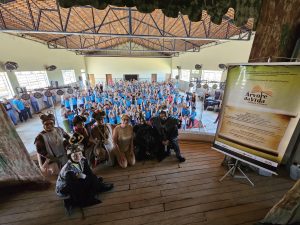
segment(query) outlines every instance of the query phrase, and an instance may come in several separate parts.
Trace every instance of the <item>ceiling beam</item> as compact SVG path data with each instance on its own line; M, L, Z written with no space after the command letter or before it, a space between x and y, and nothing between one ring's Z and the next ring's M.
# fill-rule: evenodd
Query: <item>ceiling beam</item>
M0 29L0 33L13 33L34 34L38 34L59 35L65 35L86 36L94 36L111 37L132 38L153 39L159 39L176 40L180 40L201 41L220 41L224 40L224 41L228 40L247 41L250 39L252 31L251 33L250 29L246 34L246 37L242 36L241 37L237 36L235 36L228 38L220 38L202 37L198 37L176 36L169 36L147 35L138 35L122 34L118 34L110 33L112 34L104 33L93 33L71 32L54 31L32 30L21 30L11 29L13 30L7 29Z

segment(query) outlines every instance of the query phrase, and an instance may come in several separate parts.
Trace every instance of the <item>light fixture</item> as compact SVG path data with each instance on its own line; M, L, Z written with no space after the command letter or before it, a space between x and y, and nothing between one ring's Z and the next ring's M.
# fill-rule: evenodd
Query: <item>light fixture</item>
M195 67L196 70L201 70L202 66L202 64L196 64Z
M227 70L228 66L224 64L220 64L218 65L220 69L225 70Z

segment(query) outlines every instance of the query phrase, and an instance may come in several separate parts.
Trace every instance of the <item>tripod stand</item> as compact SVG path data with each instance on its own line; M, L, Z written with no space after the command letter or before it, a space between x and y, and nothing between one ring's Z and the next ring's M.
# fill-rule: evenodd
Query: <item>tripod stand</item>
M220 182L222 182L224 178L228 176L229 175L230 175L235 178L244 179L246 179L254 188L254 184L249 178L242 170L240 167L240 161L238 160L237 159L235 163L229 163L228 165L230 169L228 171L219 181ZM239 176L235 175L236 170L240 170L239 171L242 175L243 176Z

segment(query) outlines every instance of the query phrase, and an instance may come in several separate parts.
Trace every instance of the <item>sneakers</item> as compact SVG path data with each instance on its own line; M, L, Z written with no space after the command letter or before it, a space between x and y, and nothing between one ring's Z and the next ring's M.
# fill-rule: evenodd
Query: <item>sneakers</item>
M107 183L103 182L99 185L98 192L106 192L111 190L112 188L113 190L114 185L111 183Z
M186 159L182 156L181 155L177 157L178 161L181 163L186 161Z

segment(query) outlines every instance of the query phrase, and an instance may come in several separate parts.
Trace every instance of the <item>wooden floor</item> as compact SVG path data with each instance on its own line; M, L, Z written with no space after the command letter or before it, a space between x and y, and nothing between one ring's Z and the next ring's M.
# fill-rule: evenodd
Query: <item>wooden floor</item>
M62 201L57 198L54 192L54 183L48 190L38 191L27 191L9 196L0 196L0 224L27 224L34 225L51 224L74 225L78 224L127 225L149 224L174 225L187 224L202 225L219 225L252 224L263 218L268 211L295 182L286 177L264 177L252 172L248 174L255 184L254 188L245 181L228 177L221 184L217 181L226 172L226 168L221 166L224 155L210 149L210 143L181 143L182 152L187 159L186 163L178 164L173 155L160 163L149 161L145 163L139 163L135 166L127 169L116 168L100 168L96 174L101 174L106 180L114 183L115 187L113 191L100 195L102 202L101 204L84 209L85 218L82 218L80 211L76 209L70 217L66 216L63 206Z

